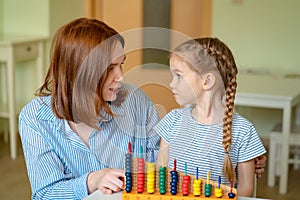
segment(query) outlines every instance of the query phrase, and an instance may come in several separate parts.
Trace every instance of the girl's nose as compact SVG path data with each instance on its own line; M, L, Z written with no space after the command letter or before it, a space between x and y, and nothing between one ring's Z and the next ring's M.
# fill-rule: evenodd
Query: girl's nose
M169 85L171 89L172 88L173 90L174 86L174 79L173 77Z

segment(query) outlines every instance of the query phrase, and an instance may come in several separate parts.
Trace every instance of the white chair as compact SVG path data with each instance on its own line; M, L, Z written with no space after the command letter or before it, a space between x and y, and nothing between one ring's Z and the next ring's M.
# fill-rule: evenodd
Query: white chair
M282 128L281 124L276 124L275 126L270 133L269 142L268 174L268 179L267 183L269 187L273 187L275 184L275 177L281 175L280 168L281 148L282 134L281 132ZM288 163L290 164L294 164L293 166L294 170L298 170L300 165L300 133L298 133L294 132L290 134L289 142L290 146L290 158L288 159Z

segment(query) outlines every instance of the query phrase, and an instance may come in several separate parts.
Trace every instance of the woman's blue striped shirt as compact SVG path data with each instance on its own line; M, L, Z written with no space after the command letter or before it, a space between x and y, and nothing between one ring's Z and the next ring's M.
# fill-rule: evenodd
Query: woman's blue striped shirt
M88 139L89 147L87 147L79 137L69 126L66 120L58 119L53 112L51 108L51 97L49 96L36 98L26 105L22 110L19 117L19 128L27 169L32 191L32 199L82 199L88 195L87 187L86 183L88 174L93 171L99 170L105 168L116 168L123 169L125 155L128 150L128 142L132 143L133 154L138 154L141 145L148 155L154 149L156 157L159 147L160 137L153 131L152 127L158 122L159 118L154 106L146 95L139 89L125 83L122 90L126 90L128 94L121 106L110 105L111 110L116 114L113 118L107 115L107 120L99 125L101 129L100 131L94 130Z

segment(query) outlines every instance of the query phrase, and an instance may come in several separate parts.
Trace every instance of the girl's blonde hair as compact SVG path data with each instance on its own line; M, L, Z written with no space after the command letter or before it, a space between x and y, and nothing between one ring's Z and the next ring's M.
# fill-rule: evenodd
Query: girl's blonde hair
M204 73L216 70L221 74L222 80L224 84L225 92L225 102L226 106L223 121L223 139L222 144L224 148L225 155L223 167L223 172L230 182L235 180L234 171L230 157L228 152L230 148L232 137L232 124L234 109L234 102L236 91L237 86L236 77L238 72L236 64L232 53L228 47L222 42L216 38L205 37L207 38L200 38L187 41L180 45L172 52L171 57L174 56L182 58L183 60L191 66L191 68L199 73Z

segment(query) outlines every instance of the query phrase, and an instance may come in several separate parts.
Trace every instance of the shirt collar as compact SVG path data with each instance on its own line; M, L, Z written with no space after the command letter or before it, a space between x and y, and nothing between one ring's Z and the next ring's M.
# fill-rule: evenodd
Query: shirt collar
M40 106L37 114L37 118L42 120L53 121L57 118L52 109L51 104L51 96L44 96L39 98ZM99 125L104 122L108 122L112 120L113 118L113 116L109 115L103 108L101 111L102 118L99 117L98 120ZM116 109L116 106L111 103L107 102L108 107L109 107L114 114L117 114L115 113Z

